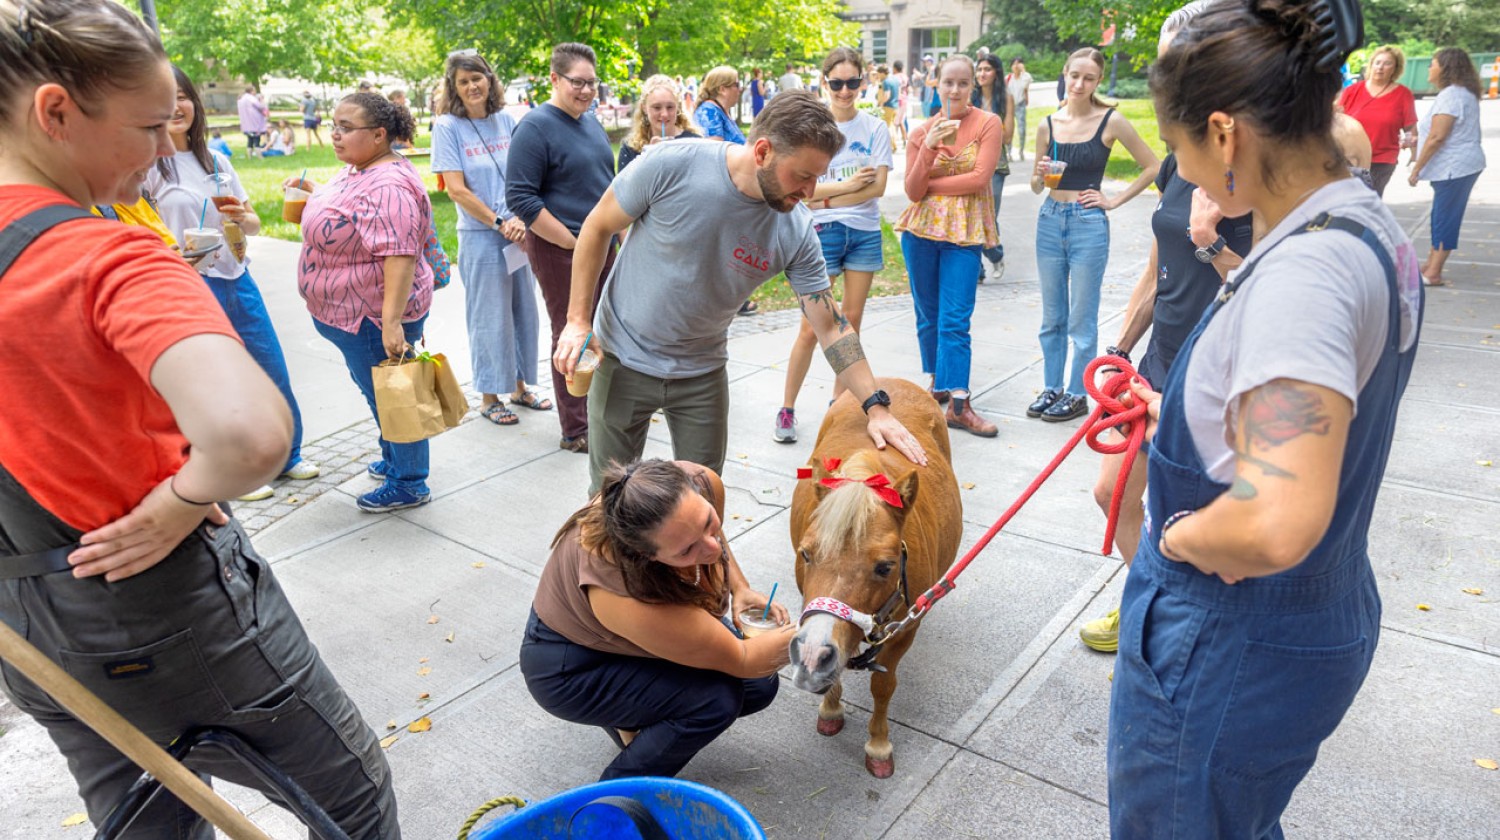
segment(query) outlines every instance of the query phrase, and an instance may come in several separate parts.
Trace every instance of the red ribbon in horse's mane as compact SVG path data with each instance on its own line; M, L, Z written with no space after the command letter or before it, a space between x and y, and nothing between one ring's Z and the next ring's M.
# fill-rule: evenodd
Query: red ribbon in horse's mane
M900 495L892 486L889 477L883 474L876 474L862 480L836 476L829 476L819 480L822 485L831 489L850 483L860 483L870 488L881 500L898 509L905 507ZM831 473L838 469L842 462L837 458L826 458L823 463L825 471ZM811 468L798 468L797 479L810 479L813 475Z

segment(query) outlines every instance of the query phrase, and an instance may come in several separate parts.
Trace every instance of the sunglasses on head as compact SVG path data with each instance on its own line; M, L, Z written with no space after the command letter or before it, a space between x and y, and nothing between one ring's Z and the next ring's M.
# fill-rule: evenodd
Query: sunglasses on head
M839 92L845 89L858 89L863 80L863 76L850 79L836 79L830 78L826 80L830 90L834 92Z

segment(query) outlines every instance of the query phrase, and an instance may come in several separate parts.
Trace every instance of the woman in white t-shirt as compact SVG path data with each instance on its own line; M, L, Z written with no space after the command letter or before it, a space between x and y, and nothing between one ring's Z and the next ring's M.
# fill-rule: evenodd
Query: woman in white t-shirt
M1153 67L1151 84L1163 140L1174 152L1181 178L1197 185L1230 217L1253 212L1269 230L1226 283L1174 360L1161 394L1134 385L1151 416L1146 518L1122 598L1107 750L1111 828L1114 837L1280 837L1282 810L1351 705L1368 672L1380 632L1380 600L1368 551L1371 514L1393 440L1397 409L1413 363L1422 291L1411 243L1377 195L1353 178L1333 138L1330 103L1341 87L1340 65L1361 38L1358 0L1220 0L1187 24ZM1201 260L1221 248L1223 239L1199 251ZM1293 81L1268 89L1266 78Z
M865 83L863 58L857 50L841 47L832 51L823 62L823 79L831 110L846 141L806 202L812 211L831 282L844 275L845 285L841 311L856 332L860 329L862 314L875 273L884 267L879 199L885 192L887 176L893 162L890 132L884 120L858 109L857 103ZM804 317L788 361L783 404L776 417L773 432L774 439L785 444L797 441L795 403L809 368L817 337ZM838 383L830 395L835 398L846 389Z
M1438 97L1419 123L1420 149L1412 162L1409 183L1415 187L1420 179L1430 181L1434 194L1430 226L1431 251L1422 269L1423 281L1430 286L1447 285L1441 273L1448 257L1456 247L1467 203L1478 176L1487 166L1483 150L1479 109L1480 84L1477 72L1468 55L1459 49L1451 47L1436 51L1429 69L1429 82L1439 89Z
M158 162L148 173L143 189L156 203L161 217L186 252L190 243L183 233L190 228L213 228L224 232L225 244L196 265L250 353L276 385L288 403L294 422L293 444L281 477L307 481L320 475L319 467L299 455L303 429L298 404L292 391L283 351L258 287L248 270L248 256L244 251L244 236L257 234L262 224L229 160L208 150L205 113L198 92L185 73L173 66L177 87L176 108L166 128L177 153ZM269 484L241 498L247 502L267 498L275 493Z

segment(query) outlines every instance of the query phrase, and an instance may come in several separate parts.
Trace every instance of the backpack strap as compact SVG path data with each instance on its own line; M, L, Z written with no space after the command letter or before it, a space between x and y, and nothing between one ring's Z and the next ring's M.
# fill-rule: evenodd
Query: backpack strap
M59 204L39 209L17 219L0 231L0 279L6 273L23 251L45 232L64 222L85 218L95 218L89 212L73 205Z

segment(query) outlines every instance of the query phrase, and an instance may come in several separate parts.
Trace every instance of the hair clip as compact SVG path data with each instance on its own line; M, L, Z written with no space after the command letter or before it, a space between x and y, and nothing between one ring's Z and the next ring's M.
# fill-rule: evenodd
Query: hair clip
M1364 44L1363 14L1357 0L1315 0L1310 7L1312 18L1318 29L1318 34L1312 45L1316 59L1315 68L1320 71L1327 72L1338 70L1351 52Z
M28 47L34 44L35 34L30 20L31 16L26 0L17 0L18 13L16 27L17 34Z

